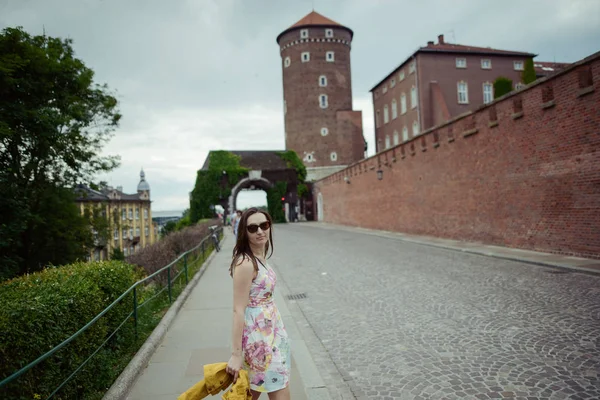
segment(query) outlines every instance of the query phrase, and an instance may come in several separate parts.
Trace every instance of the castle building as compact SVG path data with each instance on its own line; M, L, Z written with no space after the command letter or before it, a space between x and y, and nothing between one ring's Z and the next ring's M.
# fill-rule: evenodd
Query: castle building
M108 186L96 190L84 185L79 185L75 188L76 200L82 215L91 215L102 218L107 218L109 234L107 238L103 238L98 232L94 232L95 246L90 253L90 260L105 260L110 258L113 249L118 248L122 250L125 256L133 254L139 249L155 243L158 237L157 226L152 220L152 215L149 184L145 179L145 174L142 169L136 194L126 194L120 186L116 188Z
M447 121L465 112L471 111L494 100L494 82L499 76L511 79L515 90L523 89L522 76L526 61L537 55L531 53L449 43L444 40L444 35L438 35L438 44L430 40L426 46L419 48L371 89L374 111L376 152L382 151L418 136L424 131ZM542 77L561 69L569 64L536 62L534 66L537 77Z
M286 149L295 151L307 167L307 181L313 181L336 172L351 164L364 158L366 143L363 136L361 111L353 111L350 59L350 53L353 34L352 30L313 11L277 36L282 63L285 134Z

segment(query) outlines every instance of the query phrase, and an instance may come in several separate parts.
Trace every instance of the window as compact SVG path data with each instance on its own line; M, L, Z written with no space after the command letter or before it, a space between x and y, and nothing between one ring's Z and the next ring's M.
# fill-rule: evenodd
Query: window
M131 246L130 249L130 254L134 254L134 246Z
M402 93L401 96L401 114L405 114L407 110L406 97L405 93Z
M124 240L127 236L127 231L128 230L124 229L122 231L122 237Z
M493 101L493 86L491 83L487 82L483 84L483 100L484 104L487 104Z
M385 149L389 149L387 148L391 147L390 139L389 135L386 135L385 140Z
M461 104L468 104L468 87L466 82L462 81L458 82L457 86L458 98L458 103Z
M310 153L306 155L305 160L308 162L315 162L314 157L312 153Z
M414 120L412 129L413 133L413 137L417 136L419 133L419 125L417 121L415 121Z
M321 109L322 108L327 108L328 106L328 96L324 94L321 94L319 97L319 101Z
M394 131L393 136L393 142L394 146L398 145L399 143L399 135L398 131Z
M484 69L491 69L492 67L491 60L489 59L482 59L481 62L481 68Z
M308 29L302 29L300 32L300 37L303 39L305 39L309 37L309 33Z
M326 54L326 61L331 62L333 62L335 59L334 52L332 51L328 51Z
M380 110L377 110L376 113L376 128L379 128L380 126Z
M133 238L133 228L129 229L129 237L132 238Z
M301 55L302 62L306 62L310 61L310 53L308 52L302 52Z
M128 248L124 248L123 253L124 251L124 256L128 256Z
M382 93L384 94L387 93L387 86L384 86L382 89Z
M149 235L149 227L146 226L145 229L145 236L148 237Z
M456 58L456 68L467 68L467 62L465 58Z
M514 70L521 71L524 69L524 65L523 61L515 61L513 62L514 68Z
M337 161L337 153L335 152L331 152L330 157L331 161Z
M126 220L127 218L127 211L124 207L122 210L122 220Z
M288 114L287 113L287 103L285 99L284 101L284 115Z
M524 88L526 86L523 83L519 82L515 84L515 88L516 90L520 90Z
M286 68L290 66L291 62L291 58L288 56L289 57L285 57L284 62L284 67Z
M387 124L389 121L389 111L387 103L384 107L384 124Z
M413 108L413 109L417 107L417 93L416 88L414 85L411 89L411 108Z
M404 125L402 133L403 139L403 141L407 141L409 140L408 131L407 127L405 126Z
M119 236L119 232L118 229L115 229L114 232L114 240L118 240Z
M148 209L144 208L144 219L148 219L149 213L148 214Z
M401 70L399 73L399 80L402 81L405 79L405 74L404 70Z
M409 74L415 72L415 63L414 61L409 64Z
M324 127L322 128L321 129L321 135L323 136L327 136L328 134L328 128Z
M325 75L323 75L319 77L319 86L322 87L326 87L327 85L327 79Z
M325 37L328 38L332 38L333 36L333 29L325 29Z
M128 211L128 215L130 220L133 219L133 209L129 209Z
M140 227L136 228L135 232L135 236L138 237L140 236L140 228L138 228Z
M391 104L392 114L392 119L396 119L398 115L397 108L397 103L396 99L393 99Z
M136 207L135 212L136 220L139 220L140 218L140 213L139 208Z
M396 82L395 78L392 78L390 82L390 87L395 87Z

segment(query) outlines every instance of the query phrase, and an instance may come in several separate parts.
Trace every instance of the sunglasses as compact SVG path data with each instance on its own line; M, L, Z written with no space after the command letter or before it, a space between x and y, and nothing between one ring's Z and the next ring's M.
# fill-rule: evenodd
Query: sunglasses
M269 221L266 221L260 224L252 224L247 226L247 231L250 233L257 233L259 226L262 231L265 231L269 229L271 225Z

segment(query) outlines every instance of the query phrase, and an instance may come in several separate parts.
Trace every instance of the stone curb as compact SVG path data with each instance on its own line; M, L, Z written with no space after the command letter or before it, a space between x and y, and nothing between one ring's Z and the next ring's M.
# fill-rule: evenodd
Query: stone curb
M437 243L427 239L427 237L407 236L402 233L377 230L319 222L315 224L309 224L310 226L325 229L331 228L367 234L393 240L400 240L409 243L439 248L466 253L490 257L545 267L549 267L563 269L593 275L600 275L600 269L585 268L585 266L569 265L564 263L539 260L532 259L535 257L534 252L540 255L554 255L550 253L544 253L520 249L506 248L470 242L457 242L462 243L466 246L480 246L480 249L469 247L463 247L456 245ZM505 251L521 252L526 251L532 254L530 258L524 256L500 254L492 250L493 246ZM581 262L588 260L589 264L596 263L600 263L598 260L570 257ZM450 239L442 239L450 241ZM433 239L440 240L438 238Z
M171 306L168 311L139 350L134 357L116 380L104 396L102 400L121 400L125 399L135 384L138 377L146 366L160 344L181 308L185 303L217 252L213 252L205 261L200 269ZM225 241L225 234L221 244Z

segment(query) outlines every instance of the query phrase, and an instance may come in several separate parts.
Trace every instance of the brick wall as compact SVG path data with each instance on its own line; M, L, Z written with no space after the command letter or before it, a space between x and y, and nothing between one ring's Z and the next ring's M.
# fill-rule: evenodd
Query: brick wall
M559 73L531 84L526 89L505 96L492 103L425 132L420 136L351 166L316 183L313 192L315 200L321 192L323 200L323 217L326 222L485 243L511 247L596 258L600 257L600 53L596 53ZM383 170L383 180L377 180L377 169ZM343 181L347 175L351 183Z

